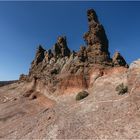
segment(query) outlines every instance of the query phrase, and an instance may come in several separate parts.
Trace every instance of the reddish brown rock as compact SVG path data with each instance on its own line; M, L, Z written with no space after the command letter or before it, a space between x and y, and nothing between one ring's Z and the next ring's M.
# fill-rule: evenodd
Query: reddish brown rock
M108 62L108 64L111 60L110 59L110 54L108 50L108 41L104 28L100 23L97 16L95 11L92 9L91 9L87 11L87 15L88 19L89 30L88 32L84 34L84 39L87 45L87 51L88 59L90 63L103 63Z
M113 65L116 66L121 66L128 67L128 65L125 60L121 55L119 52L115 52L115 53L112 60L113 61Z
M88 24L89 30L86 34L85 32L84 38L86 43L86 46L81 46L79 51L78 52L74 52L73 50L72 54L69 48L68 49L67 41L65 36L59 36L56 43L55 44L52 49L50 49L47 51L40 46L39 47L37 51L36 55L31 67L28 77L29 81L33 81L35 76L37 80L37 81L41 83L47 87L48 91L52 93L60 91L60 93L69 92L86 89L92 86L96 79L104 75L104 73L108 70L113 67L120 66L127 67L127 65L123 57L119 54L115 54L115 55L112 62L108 48L108 41L103 25L101 25L98 19L96 12L92 9L91 9L87 11Z
M54 55L56 58L61 57L70 56L70 50L67 45L66 37L60 36L59 36L57 40L57 42L53 47Z
M79 60L83 62L88 61L88 57L87 53L86 48L85 46L81 46L80 49L79 53L78 51L78 56Z
M76 93L82 90L84 90L88 88L89 83L88 83L89 81L85 79L84 75L72 75L74 74L70 75L62 79L62 81L61 81L59 86L58 89L60 94L69 93Z
M41 45L37 48L37 50L36 55L34 61L33 60L32 65L38 65L38 63L42 62L44 58L44 54L45 50L43 49Z

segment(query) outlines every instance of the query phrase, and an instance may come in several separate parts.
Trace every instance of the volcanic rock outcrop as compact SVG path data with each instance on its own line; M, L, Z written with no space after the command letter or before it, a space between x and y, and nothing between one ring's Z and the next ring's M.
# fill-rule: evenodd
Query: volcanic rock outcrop
M32 66L38 65L39 62L40 64L41 60L42 62L44 58L44 54L45 50L41 47L43 46L40 45L37 50L36 54L35 59L32 63Z
M109 63L111 61L110 56L110 54L108 50L108 41L104 28L100 23L96 14L96 12L92 9L91 9L87 11L87 15L88 19L89 30L88 32L84 34L84 39L87 45L88 59L89 57L88 61L91 63Z
M100 23L94 10L92 8L88 13L89 30L84 37L87 44L81 46L79 52L70 51L67 44L66 37L60 36L56 42L52 49L46 50L41 46L38 47L35 58L33 61L28 75L21 74L19 81L6 85L2 82L6 86L0 87L0 139L107 139L111 140L118 139L140 139L140 124L139 126L140 118L140 59L130 64L129 69L126 62L119 52L116 52L111 59L108 48L108 41L103 27ZM120 91L124 90L124 86L126 90L120 95ZM118 92L118 86L120 87Z
M57 58L68 56L70 56L70 50L67 45L66 37L63 37L59 36L57 42L53 47L54 53L54 57Z
M114 66L123 66L128 67L128 65L125 60L121 55L119 52L115 52L114 56L113 57L113 62Z
M99 21L95 11L91 9L87 11L87 13L89 30L88 32L84 34L83 38L84 38L86 44L81 46L79 51L78 52L72 51L68 48L67 41L65 36L59 36L56 42L52 48L47 51L41 46L38 47L35 58L32 63L29 73L30 74L26 77L27 81L36 81L35 83L41 82L44 84L43 85L47 86L47 90L51 93L53 93L57 91L58 93L62 93L71 91L75 91L75 92L89 88L94 81L92 80L91 82L90 78L93 73L97 73L95 77L99 77L103 75L104 74L103 70L118 66L121 66L128 67L127 63L126 62L119 52L114 54L113 61L110 57L108 42L108 41L103 25L101 25Z

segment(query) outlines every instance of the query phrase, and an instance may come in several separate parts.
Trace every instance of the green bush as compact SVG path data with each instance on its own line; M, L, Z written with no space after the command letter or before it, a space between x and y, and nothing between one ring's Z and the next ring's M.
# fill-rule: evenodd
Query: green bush
M122 83L120 84L116 87L116 91L118 92L118 95L122 95L126 93L127 93L128 89L129 88Z
M79 92L76 96L76 100L80 100L83 99L89 95L89 93L85 91L81 91L83 92Z

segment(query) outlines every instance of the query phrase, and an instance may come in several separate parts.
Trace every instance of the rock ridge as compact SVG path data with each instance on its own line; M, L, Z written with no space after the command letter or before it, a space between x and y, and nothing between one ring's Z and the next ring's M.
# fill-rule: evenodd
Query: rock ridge
M109 47L108 39L104 29L103 25L99 22L98 17L94 9L90 9L87 11L88 27L88 32L85 33L83 37L85 43L86 44L81 46L79 51L78 52L72 51L68 48L66 36L60 36L58 37L56 42L52 48L53 49L45 50L40 44L37 49L35 58L31 64L31 67L27 76L22 75L20 79L31 82L31 81L35 80L40 81L45 85L47 86L48 90L50 93L59 92L63 93L66 91L75 90L75 91L89 88L91 83L90 78L91 74L95 72L97 70L99 75L103 75L103 69L108 69L114 67L125 67L127 68L128 66L125 60L118 51L117 51L111 59L109 51L108 49Z

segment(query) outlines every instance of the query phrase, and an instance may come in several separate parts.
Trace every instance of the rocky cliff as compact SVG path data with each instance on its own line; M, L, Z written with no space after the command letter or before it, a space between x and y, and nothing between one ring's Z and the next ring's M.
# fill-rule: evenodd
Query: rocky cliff
M48 50L46 50L40 45L37 49L35 58L32 63L31 66L28 76L25 76L21 75L20 79L23 80L31 81L35 81L35 83L41 82L45 85L47 86L48 92L52 93L56 92L61 93L65 93L71 91L77 91L75 92L82 90L87 89L92 86L93 80L91 80L91 74L97 71L98 71L99 75L100 76L104 74L104 69L109 69L114 67L118 67L122 66L127 68L128 66L126 62L119 52L116 52L112 59L111 57L110 59L110 54L108 49L109 47L108 39L103 26L99 21L96 12L92 9L91 9L87 11L88 24L89 31L85 33L83 37L85 41L85 45L81 46L79 52L71 51L68 46L66 36L60 36L58 37L56 42L52 48Z

